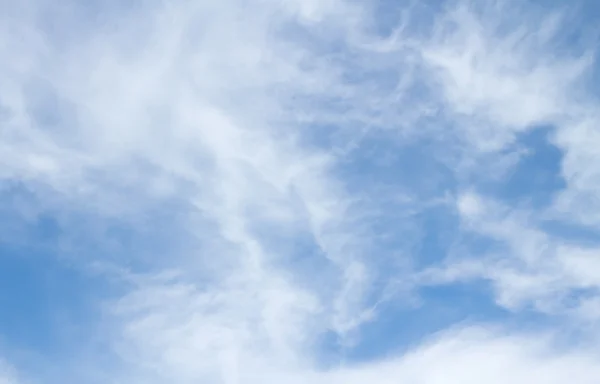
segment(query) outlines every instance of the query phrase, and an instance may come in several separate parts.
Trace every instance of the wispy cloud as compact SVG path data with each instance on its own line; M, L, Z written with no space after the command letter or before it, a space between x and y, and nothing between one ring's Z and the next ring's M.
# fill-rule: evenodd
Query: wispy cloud
M597 319L596 248L544 228L549 220L580 229L597 223L594 144L596 99L585 83L593 78L594 56L584 37L564 36L571 15L564 10L546 11L529 4L449 2L442 7L401 4L391 28L376 16L392 5L383 2L242 0L67 3L60 5L31 0L0 7L0 123L1 192L9 198L2 208L5 245L38 242L28 231L44 214L52 217L55 241L45 245L53 260L107 280L111 289L95 297L98 314L83 333L101 335L85 345L77 357L48 356L66 370L60 381L139 383L377 382L467 383L474 382L591 382L596 375L597 351L582 347L565 350L556 341L564 325ZM490 302L513 311L516 319L524 307L559 319L557 329L534 330L534 334L499 330L496 317L478 326L443 324L450 329L418 346L398 345L399 352L381 361L355 363L349 356L362 347L363 328L397 306L429 305L422 291L433 285L450 286L473 280L489 281L494 288ZM544 125L552 127L551 144L562 150L561 174L566 186L547 207L511 206L493 186L507 183L511 170L522 167L520 135ZM411 309L392 316L391 338ZM430 224L436 220L444 223L445 241ZM27 364L14 362L36 381L59 380L28 374ZM326 354L336 355L335 363L321 361ZM85 368L71 370L72 361ZM380 358L389 351L371 352Z

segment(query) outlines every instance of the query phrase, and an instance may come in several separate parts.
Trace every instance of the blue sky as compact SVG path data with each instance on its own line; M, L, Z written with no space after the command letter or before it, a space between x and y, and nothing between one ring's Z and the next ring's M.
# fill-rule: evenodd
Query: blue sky
M286 383L415 383L426 384L517 383L596 383L600 373L600 231L600 150L597 49L599 8L593 1L439 1L263 0L104 2L26 0L0 3L0 339L0 384L59 383Z

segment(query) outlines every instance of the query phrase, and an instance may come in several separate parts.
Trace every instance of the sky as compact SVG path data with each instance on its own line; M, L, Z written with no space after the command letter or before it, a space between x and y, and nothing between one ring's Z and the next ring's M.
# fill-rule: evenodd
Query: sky
M595 1L425 0L106 0L0 0L0 384L161 384L165 383L248 384L501 384L597 384L600 371L600 114L598 53L600 8Z

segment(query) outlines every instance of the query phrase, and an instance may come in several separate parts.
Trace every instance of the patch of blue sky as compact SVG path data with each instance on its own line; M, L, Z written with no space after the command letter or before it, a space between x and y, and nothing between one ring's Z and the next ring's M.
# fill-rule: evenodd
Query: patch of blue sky
M119 294L130 282L128 272L141 274L175 266L185 241L182 231L186 223L177 216L183 216L187 208L180 204L164 201L160 207L148 210L142 217L132 221L125 218L107 218L63 204L52 207L44 206L34 192L16 183L10 187L4 188L1 197L3 203L0 226L3 230L0 246L1 265L0 272L0 332L3 341L17 348L29 348L48 355L59 355L65 353L76 353L85 344L80 340L93 339L93 331L102 317L102 302ZM122 269L124 276L114 275L111 267ZM47 198L48 191L40 191Z
M548 218L540 220L539 227L546 233L554 237L561 238L568 244L568 243L591 247L600 245L600 232L597 228L588 226L581 225L574 223L565 222L564 220Z
M506 330L529 331L537 331L559 327L564 323L564 319L542 314L535 310L526 308L518 311L510 311L494 303L492 288L489 282L480 280L471 282L459 283L422 288L409 299L405 296L399 296L378 306L373 321L367 322L361 326L359 335L349 343L345 343L333 332L325 334L320 345L319 363L325 368L375 361L406 353L429 337L450 328L486 324L496 326ZM574 330L567 330L559 336L566 342L575 342Z
M11 352L11 362L20 369L31 374L41 373L50 380L49 370L56 369L54 365L66 361L74 363L100 348L103 342L96 334L104 317L102 303L119 292L118 284L111 283L102 275L74 262L69 262L57 244L62 233L55 220L50 215L42 215L39 219L28 223L13 242L1 241L0 246L1 267L0 272L0 343Z
M519 154L518 159L514 165L510 165L505 175L487 186L481 186L482 191L495 197L512 206L520 206L536 210L547 208L552 202L557 193L567 186L562 176L561 169L562 154L560 149L553 145L551 141L552 127L539 127L525 132L517 136L512 146L507 151Z
M418 37L428 36L435 21L435 17L442 11L451 7L448 2L443 2L432 0L419 1L409 0L377 0L372 2L372 27L374 32L381 37L387 37L392 36L401 28L403 32Z
M458 284L420 289L409 305L402 301L402 297L384 304L377 308L377 316L373 322L366 323L361 329L361 336L355 347L345 350L344 356L348 363L373 360L404 353L420 343L430 335L434 334L454 325L461 324L491 322L499 322L510 318L509 314L490 301L491 294L489 286L483 282Z
M376 197L378 192L382 192L384 200L378 201L374 197L375 203L405 203L407 198L416 198L420 204L443 199L446 194L454 192L457 186L452 170L437 157L439 146L436 142L431 140L409 139L403 142L389 137L387 133L365 136L347 158L342 158L336 171L349 189L359 195L369 196L371 192Z
M16 348L26 348L50 355L60 355L67 352L75 353L80 338L88 338L90 329L97 320L100 313L96 303L105 297L107 286L102 279L67 264L53 252L48 250L42 251L35 248L19 247L2 244L0 250L2 257L2 267L0 271L0 306L2 307L0 319L0 331L3 336L3 342ZM46 242L49 236L45 229L38 228ZM32 236L28 241L34 243L40 240Z
M148 252L157 254L175 248L176 242L181 239L181 228L185 225L187 206L176 199L157 199L156 205L140 206L132 203L128 205L135 208L131 211L123 210L120 216L102 214L94 204L112 204L125 207L123 203L132 193L131 186L113 185L111 194L107 194L97 198L108 200L100 202L91 201L80 205L71 204L50 188L42 187L37 188L17 182L6 182L2 191L3 227L14 230L14 236L3 238L6 243L25 244L43 249L62 248L67 260L80 258L86 261L94 260L96 256L119 261L136 260L135 256L129 255L134 248L139 255L138 261L145 260ZM172 225L163 226L166 222ZM90 250L95 251L87 255Z

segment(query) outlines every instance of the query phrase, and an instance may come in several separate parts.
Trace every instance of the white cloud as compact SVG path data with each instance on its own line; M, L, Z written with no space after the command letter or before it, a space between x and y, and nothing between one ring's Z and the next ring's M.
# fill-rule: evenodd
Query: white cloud
M350 383L370 382L385 383L411 382L432 384L477 383L503 383L509 381L515 383L529 383L533 381L543 383L565 383L571 380L583 383L592 383L598 373L594 353L570 352L558 353L552 350L550 338L541 334L537 337L513 335L500 335L488 330L467 328L456 332L449 332L409 353L401 359L388 361L340 372L331 382Z
M460 209L461 219L465 229L494 241L488 250L480 251L476 250L464 252L458 259L449 259L444 267L436 266L423 274L424 281L442 282L467 281L474 279L487 279L493 284L498 304L517 312L523 308L529 307L545 313L573 316L578 319L591 320L596 312L594 304L597 296L600 280L598 265L598 255L600 250L597 246L580 244L557 237L549 235L539 228L537 218L533 213L520 210L511 210L509 207L479 196L469 197L488 209L478 211L479 215L474 215L471 210ZM463 196L458 202L459 206L465 205Z
M433 70L434 82L442 92L441 102L451 111L452 127L458 134L457 139L466 144L457 156L460 160L453 164L458 179L470 192L492 180L498 182L493 173L506 174L506 168L518 167L518 161L498 161L498 155L504 156L520 133L545 125L552 127L551 143L562 151L561 168L566 187L558 192L547 210L540 211L511 207L491 197L483 197L471 192L457 197L457 207L465 230L485 236L492 241L491 250L478 250L461 257L451 257L439 278L444 281L482 277L491 281L495 288L498 303L516 311L529 306L548 313L573 313L588 319L594 317L598 283L595 264L598 250L594 245L583 244L543 231L541 223L549 218L580 226L594 234L598 216L596 150L597 100L585 85L594 69L593 48L573 48L573 36L565 32L566 26L574 21L568 13L540 13L537 9L505 2L494 2L484 5L466 1L434 22L436 32L432 39L422 39L413 44L423 57L423 65Z
M469 218L476 217L481 214L485 214L485 207L482 203L477 195L472 193L466 193L458 198L457 206L460 213L465 216Z
M534 125L560 121L569 115L570 99L576 92L582 77L589 68L592 62L586 52L566 53L558 57L554 52L559 49L561 27L564 23L560 14L536 15L526 8L505 2L494 1L482 11L474 11L477 7L475 2L464 2L436 25L436 34L432 42L422 47L424 60L438 75L446 103L457 113L466 117L461 123L467 130L466 135L477 147L487 150L497 150L511 142L516 132L529 129Z
M168 346L159 350L164 357L162 364L148 366L150 372L140 382L162 382L172 379L184 383L200 380L231 383L241 382L274 383L278 382L299 383L310 381L317 383L361 383L366 382L389 383L409 382L429 384L476 383L482 382L501 383L508 381L516 383L528 383L532 381L551 384L575 380L579 383L594 383L598 374L596 351L584 347L558 351L556 347L558 339L549 335L523 335L506 333L484 328L465 328L446 332L411 350L401 357L391 357L382 361L337 367L323 371L314 370L304 364L291 364L278 355L267 355L264 350L239 349L239 344L222 344L219 348L204 352L197 349L210 347L204 343L213 337L195 338L196 334L188 331L186 340L177 340L175 350ZM165 367L165 362L178 365L172 370L157 372L156 367ZM170 334L179 330L168 328ZM213 330L212 335L220 335ZM222 338L231 341L229 337Z
M463 130L463 139L474 149L481 151L501 151L514 142L516 134L544 125L552 126L555 131L550 139L564 154L561 165L562 175L567 185L558 195L552 211L564 220L586 225L594 225L598 222L597 175L596 158L598 113L596 96L589 93L588 83L593 80L595 49L593 45L585 45L587 36L595 33L582 26L581 38L565 32L568 26L578 22L577 16L565 9L550 13L526 6L496 0L482 8L475 2L465 1L436 23L436 34L432 40L418 45L422 53L425 65L431 68L444 96L443 101L457 116L457 126ZM490 169L490 164L485 162L473 170L471 165L468 170L476 174L475 179L482 178L485 170L493 174L500 171Z
M561 27L559 16L524 15L497 2L480 13L473 1L435 18L432 37L412 37L408 27L385 42L369 34L369 10L347 1L229 1L159 2L117 11L100 3L96 20L85 6L72 4L72 14L35 1L0 6L0 56L7 58L0 65L0 120L0 178L24 183L41 197L40 205L87 213L102 220L120 219L144 226L146 212L172 199L182 201L181 220L173 224L187 242L173 253L139 261L149 273L127 270L129 291L106 305L106 345L123 363L107 367L116 382L140 383L245 382L412 382L428 384L486 382L591 382L598 374L593 351L560 352L534 337L465 331L440 335L439 339L390 360L317 372L319 343L326 332L336 333L344 345L360 330L360 325L376 318L378 304L386 300L387 278L410 279L386 269L397 251L383 252L372 244L378 235L368 226L389 213L380 199L350 188L336 171L344 156L351 156L366 135L382 127L390 139L434 136L448 141L447 151L439 155L465 190L456 203L465 228L502 242L501 252L453 263L429 277L446 283L477 276L494 282L498 303L515 310L528 303L551 314L565 309L561 300L578 289L598 289L595 250L564 244L536 227L536 212L519 212L476 193L478 177L487 180L491 162L499 169L516 165L512 157L482 161L508 147L517 133L543 123L557 124L556 142L565 152L563 171L568 186L554 210L577 213L584 223L594 222L597 208L584 211L576 200L583 195L594 201L596 183L593 148L581 132L593 132L592 101L579 105L579 85L591 63L589 55L552 55ZM78 36L65 37L42 22L52 15L57 25L93 24ZM104 262L126 270L133 267L103 254L77 258L77 263ZM582 300L575 310L591 314L598 309L593 300ZM415 190L405 206L427 206ZM164 278L164 266L177 272ZM311 251L298 251L303 240Z
M0 384L17 384L22 382L18 377L16 370L2 359L0 359Z
M188 273L186 279L193 280L188 292L172 291L169 286L155 294L176 295L168 300L178 303L163 321L159 312L137 323L123 322L123 340L141 361L192 380L240 353L247 354L245 337L255 350L291 359L315 332L304 323L318 322L320 329L331 327L343 333L357 324L367 286L367 267L361 260L360 235L354 230L353 203L338 182L330 176L331 155L300 145L297 118L282 111L298 92L310 97L333 80L326 70L310 68L314 55L300 42L280 40L270 29L281 29L298 15L314 24L327 14L330 21L340 9L324 3L273 3L247 8L241 2L231 1L213 5L209 2L190 4L165 3L134 11L135 17L116 18L92 34L72 41L54 41L35 14L13 15L8 22L41 41L22 50L23 60L33 64L2 72L14 87L3 88L3 104L9 118L2 133L3 178L23 181L43 196L52 191L59 199L46 199L44 203L92 213L102 218L123 218L138 222L145 209L172 197L185 200L187 221L196 225L180 228L191 236L204 239L203 250L185 249L190 265L215 266L198 274ZM291 276L281 265L295 255L278 253L272 244L285 241L286 230L306 232L320 249L310 262L320 269L318 281L302 274ZM43 120L32 101L46 86L49 101L63 109L58 126ZM153 305L149 296L135 292L125 297L128 306L164 310L165 302ZM3 57L13 57L20 34L6 33ZM72 17L29 3L38 13L49 12L63 23L74 23ZM201 364L181 359L193 352L209 360ZM255 234L263 225L273 230L267 237ZM198 337L192 348L180 343ZM110 260L104 255L90 255L91 259ZM308 284L320 284L319 290L308 290ZM189 323L190 318L202 318L201 324ZM213 238L202 233L210 227ZM149 265L157 264L152 260L140 260ZM172 265L185 271L188 266Z

